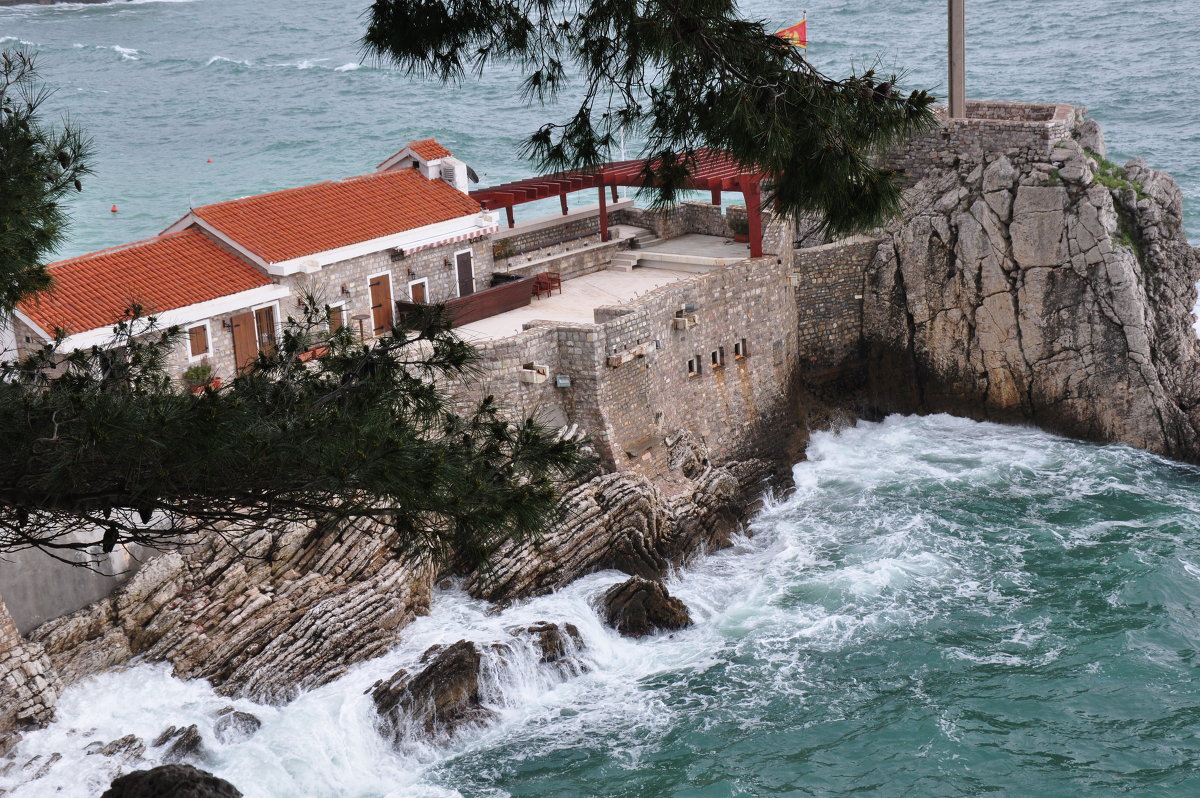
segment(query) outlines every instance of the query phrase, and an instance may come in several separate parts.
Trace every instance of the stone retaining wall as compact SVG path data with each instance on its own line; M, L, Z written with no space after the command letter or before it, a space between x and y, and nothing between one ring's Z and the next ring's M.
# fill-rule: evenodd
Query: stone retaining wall
M889 165L904 173L906 180L913 183L938 169L953 168L961 159L982 163L986 154L1005 154L1016 166L1048 160L1055 143L1070 138L1077 122L1076 109L1070 105L1015 103L992 101L968 101L967 106L968 119L945 119L945 107L935 109L942 119L941 124L932 131L913 138L907 145L889 153L887 160Z
M857 237L847 240L797 251L794 272L796 307L802 372L811 373L840 368L862 359L862 299L864 275L882 240L869 237Z

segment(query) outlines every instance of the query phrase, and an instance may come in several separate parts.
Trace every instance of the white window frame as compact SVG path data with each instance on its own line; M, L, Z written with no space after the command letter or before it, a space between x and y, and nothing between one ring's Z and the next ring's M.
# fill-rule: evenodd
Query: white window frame
M454 273L454 281L456 296L461 297L461 293L457 268L457 260L459 255L465 253L470 253L471 257L471 278L473 287L476 274L474 259L474 253L473 248L468 247L460 250L454 251L452 258L452 262Z
M188 362L191 363L201 361L212 356L213 352L213 340L210 320L205 320L201 322L191 324L185 327L185 332L189 333L185 340L185 344L188 355ZM208 351L200 355L191 355L190 329L202 326L205 328Z
M258 320L257 311L269 307L274 307L275 337L275 346L278 347L281 341L282 333L282 322L278 300L250 307L250 311L253 315L255 327L256 339L256 346L258 346L258 351L261 352L261 331L258 326Z
M409 281L407 284L407 295L410 302L416 302L412 298L412 287L419 284L423 284L425 288L426 304L428 304L430 299L429 284L429 277L424 277Z

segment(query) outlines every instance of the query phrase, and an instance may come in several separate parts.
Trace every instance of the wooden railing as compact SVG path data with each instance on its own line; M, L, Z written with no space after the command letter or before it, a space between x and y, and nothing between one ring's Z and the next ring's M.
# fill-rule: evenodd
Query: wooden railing
M451 317L453 326L460 326L529 305L531 301L535 277L531 276L518 279L462 297L450 300L444 303ZM397 301L395 305L400 316L421 310L422 305L405 301Z

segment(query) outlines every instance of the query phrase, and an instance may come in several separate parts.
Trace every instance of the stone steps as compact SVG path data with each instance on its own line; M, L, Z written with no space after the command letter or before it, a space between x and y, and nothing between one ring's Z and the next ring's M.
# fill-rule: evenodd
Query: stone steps
M639 255L631 251L626 251L617 252L613 255L608 268L615 271L630 272L636 267L640 259Z

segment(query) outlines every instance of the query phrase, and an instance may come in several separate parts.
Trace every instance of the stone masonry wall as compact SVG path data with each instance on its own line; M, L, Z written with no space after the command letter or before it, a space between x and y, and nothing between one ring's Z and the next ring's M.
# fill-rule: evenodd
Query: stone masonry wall
M794 270L801 370L810 373L839 368L859 361L862 356L862 300L864 273L871 262L880 243L879 238L857 237L826 245L797 250Z
M1016 166L1047 160L1056 142L1070 138L1077 121L1075 109L1067 105L1011 103L988 101L969 101L967 105L968 118L946 120L944 107L938 110L943 122L934 130L913 138L907 145L889 153L887 160L890 166L904 173L905 179L912 183L938 169L953 168L959 160L982 161L984 153L1003 154Z
M790 410L788 389L798 363L795 303L789 283L790 266L775 256L740 263L664 286L627 305L597 308L593 324L534 323L519 335L479 344L483 374L475 382L454 387L455 396L464 404L489 393L521 414L534 414L555 425L577 425L588 433L607 467L659 475L668 471L666 440L681 428L698 434L718 459L735 459L763 455ZM676 317L690 305L694 323L676 323ZM570 386L557 387L556 377L568 377ZM545 379L533 375L540 367Z

